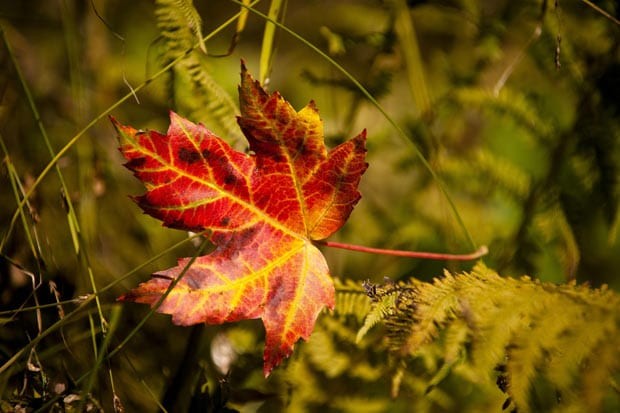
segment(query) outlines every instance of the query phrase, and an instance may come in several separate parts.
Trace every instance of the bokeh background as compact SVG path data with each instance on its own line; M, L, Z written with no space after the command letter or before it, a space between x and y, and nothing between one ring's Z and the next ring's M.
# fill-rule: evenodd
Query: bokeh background
M223 326L183 328L172 325L168 316L155 315L139 326L149 310L145 306L117 304L114 299L158 269L172 267L178 257L195 255L196 247L185 232L163 228L159 222L141 213L128 196L142 194L142 186L124 167L108 115L137 128L166 131L170 109L205 125L242 150L245 144L234 120L241 58L258 78L264 57L265 19L249 12L245 26L222 25L242 9L235 1L196 1L197 17L169 11L187 2L98 0L0 1L0 139L4 158L0 178L0 362L16 359L0 376L3 410L18 402L43 409L50 400L75 396L111 412L122 403L127 411L158 411L162 403L171 411L228 404L247 411L315 411L410 411L412 404L428 411L463 411L501 405L502 395L489 388L475 397L450 381L443 396L430 401L412 391L390 400L389 381L380 368L352 378L343 370L327 372L320 366L338 361L304 358L305 346L337 346L333 331L326 327L266 381L261 377L262 325L252 321ZM571 1L312 1L285 1L278 17L289 29L322 51L321 55L290 33L277 29L264 78L270 91L278 91L299 110L313 98L324 120L327 146L332 147L367 128L369 168L360 184L363 197L345 227L332 239L374 247L458 253L488 245L485 264L505 276L527 275L557 284L572 281L619 290L620 247L618 214L620 157L620 31L618 2ZM448 270L468 270L472 263L413 260L329 249L324 251L334 276L355 281L414 278L429 280ZM200 33L210 39L169 70L162 69L196 43ZM335 60L377 100L376 106L330 59ZM170 30L172 16L187 21L182 30ZM260 0L255 9L267 14L272 3ZM30 194L21 215L15 211L24 193ZM113 330L106 343L101 329ZM99 351L116 351L109 359ZM96 303L91 293L102 290Z

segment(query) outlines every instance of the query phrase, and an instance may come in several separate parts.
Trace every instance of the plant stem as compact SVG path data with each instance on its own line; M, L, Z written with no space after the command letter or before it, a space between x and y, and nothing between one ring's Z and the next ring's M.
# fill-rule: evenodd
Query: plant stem
M337 248L373 254L387 255L412 258L416 258L434 260L450 260L465 261L478 259L488 253L488 249L486 246L482 246L477 250L471 253L465 254L458 254L438 253L418 251L409 251L388 249L374 248L352 244L343 243L331 241L318 241L315 243L328 247Z

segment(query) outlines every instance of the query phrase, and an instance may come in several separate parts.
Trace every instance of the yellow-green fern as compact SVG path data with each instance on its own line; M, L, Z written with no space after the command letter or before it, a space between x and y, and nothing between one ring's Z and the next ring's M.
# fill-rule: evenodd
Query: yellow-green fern
M506 393L504 408L516 408L520 411L554 410L561 411L585 408L594 411L617 408L619 404L606 405L606 397L613 393L613 382L620 369L617 351L620 346L620 296L604 287L595 289L573 283L558 285L536 281L528 277L503 278L483 265L477 265L472 272L455 275L448 273L430 283L404 283L375 286L375 307L382 308L390 352L399 360L409 363L432 354L440 354L442 368L432 365L428 391L453 372L480 384L496 382L500 390ZM537 394L538 388L548 388L553 397ZM383 310L387 302L396 302L392 312ZM401 376L398 383L405 383Z
M355 318L361 323L371 309L371 303L365 291L362 287L361 283L351 280L343 280L336 278L334 281L336 292L336 303L334 311L336 315L344 317L351 316Z
M221 85L211 77L206 62L206 54L191 49L198 43L205 53L206 47L202 39L201 29L202 21L191 0L156 0L156 7L157 26L160 31L164 41L161 56L162 63L166 64L183 55L182 60L173 68L171 80L171 89L175 98L177 109L183 112L194 120L207 124L217 133L225 137L229 142L236 143L242 141L242 136L236 122L237 106L231 97Z

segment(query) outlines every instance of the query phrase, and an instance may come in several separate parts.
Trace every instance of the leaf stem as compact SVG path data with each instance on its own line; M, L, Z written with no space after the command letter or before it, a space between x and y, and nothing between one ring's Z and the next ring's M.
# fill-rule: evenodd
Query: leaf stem
M360 252L375 254L414 258L434 260L449 260L466 261L478 259L488 253L488 249L486 246L482 246L472 253L462 254L439 253L419 251L410 251L387 249L375 248L352 244L343 243L331 241L316 241L317 244L328 247L337 248Z

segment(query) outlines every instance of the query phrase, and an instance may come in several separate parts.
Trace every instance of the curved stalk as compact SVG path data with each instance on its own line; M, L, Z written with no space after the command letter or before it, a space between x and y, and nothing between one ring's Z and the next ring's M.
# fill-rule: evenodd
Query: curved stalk
M432 260L447 260L466 261L478 259L488 253L488 249L486 246L482 246L473 252L465 254L461 254L439 253L419 251L409 251L389 249L374 248L352 244L343 243L331 241L316 241L316 244L322 245L328 247L343 249L366 253L395 256L411 258L427 259Z

